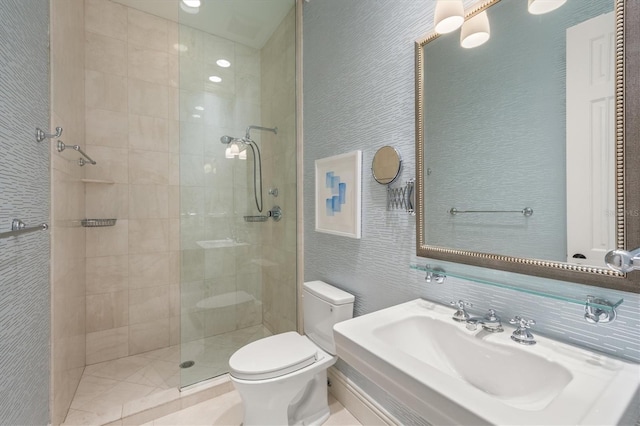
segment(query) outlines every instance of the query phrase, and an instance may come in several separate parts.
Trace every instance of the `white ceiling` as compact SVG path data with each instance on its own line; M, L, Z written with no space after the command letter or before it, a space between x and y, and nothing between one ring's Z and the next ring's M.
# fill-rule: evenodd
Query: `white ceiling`
M183 11L179 6L180 0L112 0L118 3L173 21L258 49L263 46L290 10L295 5L295 0L202 0L202 4L197 14L190 14Z

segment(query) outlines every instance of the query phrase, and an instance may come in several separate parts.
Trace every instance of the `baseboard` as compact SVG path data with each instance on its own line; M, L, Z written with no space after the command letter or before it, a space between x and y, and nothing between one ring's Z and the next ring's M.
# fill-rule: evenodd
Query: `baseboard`
M373 425L378 426L397 425L401 424L396 419L376 402L372 399L339 370L332 366L328 370L327 375L330 382L329 391L362 425Z

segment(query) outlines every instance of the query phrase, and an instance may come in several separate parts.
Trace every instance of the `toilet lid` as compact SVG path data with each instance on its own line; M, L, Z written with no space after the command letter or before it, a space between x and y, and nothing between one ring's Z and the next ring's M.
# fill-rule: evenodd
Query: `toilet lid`
M233 377L250 380L257 380L278 377L303 368L314 363L317 359L318 348L306 337L294 332L287 332L258 340L243 347L234 353L229 360L230 373Z

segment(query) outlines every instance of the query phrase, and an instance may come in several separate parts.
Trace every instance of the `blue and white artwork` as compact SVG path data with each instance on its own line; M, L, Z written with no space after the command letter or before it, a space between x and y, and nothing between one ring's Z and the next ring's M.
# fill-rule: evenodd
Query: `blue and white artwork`
M360 230L361 202L360 198L361 184L361 163L362 159L360 150L350 153L322 159L316 161L316 231L356 238L360 238Z
M327 216L333 216L337 213L341 213L341 206L346 203L346 199L347 183L341 181L340 176L335 175L334 171L326 172L325 187L331 190L331 197L327 198L325 203Z

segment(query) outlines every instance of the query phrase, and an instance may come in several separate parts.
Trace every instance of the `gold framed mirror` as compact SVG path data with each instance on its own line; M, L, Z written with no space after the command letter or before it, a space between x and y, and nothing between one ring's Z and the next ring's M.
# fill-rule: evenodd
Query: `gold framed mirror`
M587 258L568 241L568 230L586 214L568 216L575 206L570 196L584 192L569 185L584 182L565 171L577 167L564 161L575 157L563 135L574 118L568 100L575 70L570 33L583 22L610 12L612 94L609 112L611 118L610 181L600 184L608 198L600 213L603 223L596 234L607 234L601 250L620 248L630 250L640 247L640 168L639 48L640 3L626 0L599 0L595 2L568 2L558 10L541 17L526 14L526 3L495 0L487 0L465 14L465 21L486 10L491 26L491 40L477 49L460 49L456 35L432 33L416 42L416 174L417 256L640 293L640 272L620 273ZM574 8L585 6L592 15L582 19ZM534 183L545 180L562 183L557 188ZM553 92L546 84L556 82L557 100L548 94ZM539 58L556 63L556 68L544 68ZM567 25L550 30L540 26L547 23ZM518 70L518 66L530 68L530 75ZM522 15L526 22L515 20L514 14ZM527 92L534 97L532 101L525 101ZM522 186L509 187L519 179ZM535 44L522 46L528 38ZM530 109L518 110L518 105L525 105ZM556 155L544 157L555 148ZM542 124L539 128L532 127L536 121ZM504 70L511 70L511 77L505 75ZM611 11L597 10L600 6Z

